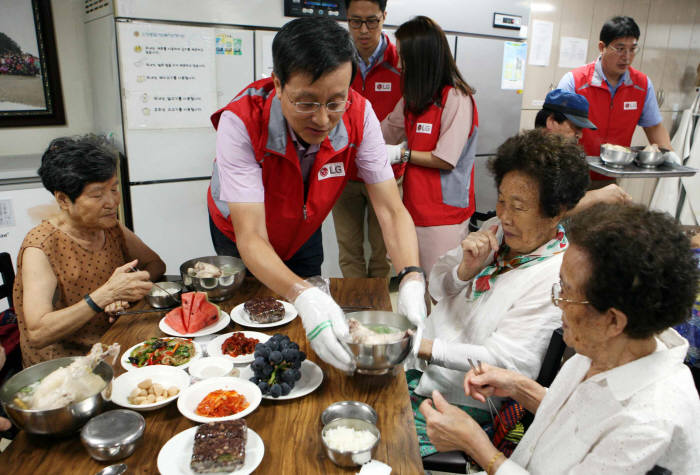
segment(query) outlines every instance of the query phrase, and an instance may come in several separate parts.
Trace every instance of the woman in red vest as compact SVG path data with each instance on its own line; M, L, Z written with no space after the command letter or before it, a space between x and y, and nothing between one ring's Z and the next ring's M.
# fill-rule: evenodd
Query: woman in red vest
M388 144L399 144L406 139L408 146L397 145L388 155L400 155L407 165L404 177L404 189L403 200L415 223L418 237L420 261L427 274L438 258L466 236L468 220L474 211L473 169L475 157L478 120L477 108L472 95L475 91L464 81L456 65L442 28L426 16L418 16L400 26L396 32L397 46L402 63L403 97L382 124L382 131Z

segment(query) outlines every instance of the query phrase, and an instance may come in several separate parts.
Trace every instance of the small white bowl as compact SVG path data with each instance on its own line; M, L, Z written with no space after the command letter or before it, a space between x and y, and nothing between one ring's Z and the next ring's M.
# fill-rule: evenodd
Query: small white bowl
M259 405L262 399L262 394L258 386L249 381L234 377L219 377L204 380L193 384L183 391L178 399L177 406L182 415L195 422L204 423L239 419L253 412ZM249 405L246 409L230 416L218 417L211 417L201 416L196 413L196 409L199 404L207 395L216 390L234 390L238 393L244 396Z
M193 362L188 369L191 376L200 380L203 380L216 377L230 376L234 368L234 363L231 358L224 356L213 356L199 359Z
M190 377L184 370L174 367L161 365L138 368L126 372L113 380L111 399L114 403L122 407L139 411L150 411L158 409L168 404L179 397L190 384ZM178 394L155 403L138 405L129 403L128 398L132 391L138 384L147 379L151 379L153 383L159 383L167 389L172 386L176 386L179 390Z

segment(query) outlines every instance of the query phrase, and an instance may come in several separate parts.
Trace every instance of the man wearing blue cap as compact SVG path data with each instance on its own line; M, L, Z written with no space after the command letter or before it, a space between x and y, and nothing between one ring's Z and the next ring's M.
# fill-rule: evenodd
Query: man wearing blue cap
M579 141L585 128L596 130L596 126L588 119L588 111L589 107L587 99L581 95L564 91L560 89L556 89L549 92L546 97L542 110L538 112L535 121L535 128L544 128L552 132L569 137L574 137Z
M559 134L577 141L581 139L584 129L596 130L596 126L588 117L589 104L584 96L559 89L548 92L542 109L538 113L535 120L535 127L544 129L548 132ZM610 184L601 188L588 191L579 202L576 207L569 211L569 215L579 212L595 203L604 202L626 202L631 200L630 196L616 184Z

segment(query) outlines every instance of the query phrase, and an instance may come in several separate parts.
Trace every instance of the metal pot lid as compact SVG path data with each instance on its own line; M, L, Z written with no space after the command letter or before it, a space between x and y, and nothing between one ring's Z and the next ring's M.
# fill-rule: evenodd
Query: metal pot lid
M90 446L100 448L117 446L132 443L142 436L145 428L145 421L142 415L135 411L123 409L118 409L105 412L90 419L81 431L81 439Z

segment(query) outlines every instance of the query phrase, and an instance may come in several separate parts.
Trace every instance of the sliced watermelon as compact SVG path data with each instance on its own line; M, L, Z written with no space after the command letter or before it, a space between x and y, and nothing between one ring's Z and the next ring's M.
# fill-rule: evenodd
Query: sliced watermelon
M191 313L194 313L198 311L201 307L203 303L208 301L207 298L207 294L204 292L196 292L193 300L192 305Z
M182 320L185 328L189 328L190 317L192 312L192 304L195 296L195 292L181 293L182 311Z
M183 307L177 307L166 314L165 318L165 322L173 329L177 332L181 334L187 334L186 326L185 328L182 317L183 315Z
M188 332L193 333L217 322L219 315L219 307L205 300L197 312L193 312L190 318L190 323L188 328Z

